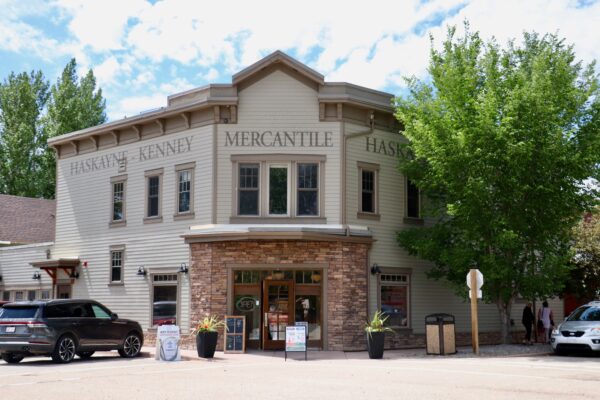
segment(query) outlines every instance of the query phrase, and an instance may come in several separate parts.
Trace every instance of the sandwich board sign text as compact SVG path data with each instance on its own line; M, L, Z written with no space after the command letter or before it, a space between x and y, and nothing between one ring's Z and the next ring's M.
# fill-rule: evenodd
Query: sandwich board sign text
M155 359L163 361L180 361L181 357L179 345L180 339L180 335L179 326L175 325L160 325L157 330L156 351Z
M305 361L307 358L307 334L306 325L298 325L296 326L286 326L285 349L285 358L287 361L287 352L305 352Z

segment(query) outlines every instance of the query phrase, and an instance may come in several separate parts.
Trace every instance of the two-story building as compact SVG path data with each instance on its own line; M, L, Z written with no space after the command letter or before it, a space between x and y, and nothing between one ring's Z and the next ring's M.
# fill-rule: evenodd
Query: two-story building
M456 315L458 338L468 338L470 327L469 306L442 283L426 279L429 264L407 255L396 243L396 233L405 227L423 224L419 191L398 171L398 159L402 154L400 127L393 115L392 95L347 83L326 82L321 74L279 51L232 76L232 84L214 84L170 96L167 107L51 139L49 143L57 152L57 194L56 239L51 258L31 263L52 278L55 297L95 298L123 316L139 320L151 339L153 328L162 323L178 323L185 335L195 321L207 314L246 316L248 347L267 349L282 348L286 325L299 321L308 321L310 347L334 350L365 349L364 323L375 310L382 309L395 332L389 336L390 347L423 345L424 315L440 311ZM501 325L494 305L480 307L480 330L492 340Z

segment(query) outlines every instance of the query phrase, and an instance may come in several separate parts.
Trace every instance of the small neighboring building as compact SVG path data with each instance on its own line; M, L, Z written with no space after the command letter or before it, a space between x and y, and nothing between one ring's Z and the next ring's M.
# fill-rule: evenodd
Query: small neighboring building
M52 200L5 195L0 194L0 301L13 301L43 299L48 299L52 297L52 282L49 276L33 269L30 263L45 258L50 258L54 243L56 219L56 201Z

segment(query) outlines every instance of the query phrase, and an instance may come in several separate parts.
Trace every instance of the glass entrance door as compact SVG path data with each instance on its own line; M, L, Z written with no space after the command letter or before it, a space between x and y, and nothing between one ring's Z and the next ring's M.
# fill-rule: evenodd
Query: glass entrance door
M283 349L285 346L285 327L288 325L293 325L295 320L294 311L294 280L263 280L263 314L264 318L263 323L263 349Z

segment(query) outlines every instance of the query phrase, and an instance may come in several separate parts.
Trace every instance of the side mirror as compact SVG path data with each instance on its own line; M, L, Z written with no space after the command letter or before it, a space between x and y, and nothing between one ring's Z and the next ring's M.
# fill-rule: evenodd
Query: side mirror
M112 313L111 316L110 315L112 321L114 321L118 319L118 315L116 313Z

